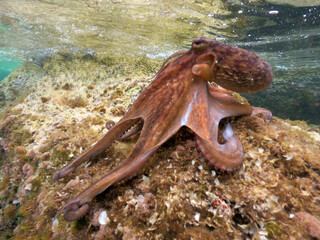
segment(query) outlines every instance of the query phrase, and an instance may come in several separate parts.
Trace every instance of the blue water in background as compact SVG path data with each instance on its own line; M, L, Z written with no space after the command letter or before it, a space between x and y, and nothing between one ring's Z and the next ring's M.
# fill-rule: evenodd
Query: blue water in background
M6 56L1 56L0 54L0 82L5 78L15 69L21 65L22 63L21 61L15 58Z
M0 47L0 82L10 74L11 72L22 64L22 61L12 56L11 57L10 50L11 49ZM9 31L10 33L10 28L6 26L0 25L0 34L1 32L4 37Z
M157 21L153 21L152 17L157 10L158 1L151 1L141 7L138 3L125 3L109 1L96 1L96 8L85 1L61 1L57 0L47 1L34 0L31 5L29 0L13 1L0 1L0 81L24 61L33 61L41 65L41 59L64 50L74 53L81 51L92 54L115 54L137 56L145 56L162 60L178 50L190 48L190 44L194 37L204 36L221 41L225 43L253 51L268 61L274 72L274 81L272 85L263 91L245 96L253 106L259 106L271 110L275 116L286 119L302 120L320 125L320 1L278 0L253 1L239 0L223 0L223 9L230 13L213 12L208 14L198 9L197 5L208 1L197 1L191 6L185 7L183 3L172 4L175 20L195 27L186 32L184 28L167 31L174 21L164 17L159 25ZM199 17L178 16L183 11L196 10ZM215 23L205 22L208 17L215 19ZM153 24L154 28L148 24L149 20ZM39 15L39 9L44 12Z

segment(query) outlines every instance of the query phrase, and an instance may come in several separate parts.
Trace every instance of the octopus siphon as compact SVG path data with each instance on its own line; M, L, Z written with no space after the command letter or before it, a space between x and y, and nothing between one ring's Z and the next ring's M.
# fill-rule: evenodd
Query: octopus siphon
M74 221L85 215L89 209L89 201L115 183L133 176L144 166L150 156L165 142L184 126L188 128L194 133L197 146L209 163L221 170L230 172L238 170L244 160L244 154L241 142L234 134L230 124L228 123L222 133L224 139L223 143L218 142L219 124L222 119L234 116L246 115L251 116L261 113L265 119L271 120L272 116L271 112L266 109L239 103L232 97L232 91L240 93L250 93L259 91L270 85L273 79L272 69L266 61L254 53L234 46L229 46L207 38L201 37L193 40L191 50L181 50L171 55L164 63L155 76L153 81L140 95L118 123L111 127L107 134L93 146L54 174L53 181L63 178L75 170L77 166L104 151L115 141L124 139L138 133L139 137L127 159L114 169L95 182L66 204L57 214L63 213L66 221ZM213 82L220 86L209 84Z

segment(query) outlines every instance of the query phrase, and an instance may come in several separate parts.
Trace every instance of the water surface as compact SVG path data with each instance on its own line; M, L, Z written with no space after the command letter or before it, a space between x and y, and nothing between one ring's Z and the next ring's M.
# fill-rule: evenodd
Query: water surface
M1 60L1 73L4 77L21 61L33 61L40 64L45 57L61 51L68 51L72 53L85 52L93 55L104 54L111 54L138 56L146 56L150 58L162 60L177 50L190 47L192 39L199 36L204 36L254 51L267 60L274 69L274 85L259 93L245 95L253 105L268 108L278 117L305 120L311 123L320 124L320 72L319 67L320 57L320 1L271 0L267 2L254 1L250 3L233 0L227 1L169 1L74 1L51 0L45 1L25 1L0 1L0 50L1 56L6 56L6 60Z

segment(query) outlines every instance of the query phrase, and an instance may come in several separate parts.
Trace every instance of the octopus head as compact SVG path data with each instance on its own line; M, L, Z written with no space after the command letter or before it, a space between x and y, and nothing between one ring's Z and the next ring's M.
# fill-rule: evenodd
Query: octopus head
M215 40L202 37L193 40L191 50L196 58L195 63L192 68L192 73L206 81L212 82L212 81L227 89L241 93L257 92L265 88L271 84L273 77L272 69L266 61L254 53L237 47L225 45Z

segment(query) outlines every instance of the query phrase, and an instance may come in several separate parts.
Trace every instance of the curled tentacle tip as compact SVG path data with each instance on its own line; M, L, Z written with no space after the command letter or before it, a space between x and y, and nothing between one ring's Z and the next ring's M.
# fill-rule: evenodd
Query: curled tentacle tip
M54 173L54 174L51 180L53 183L60 179L61 178L59 172L58 172Z
M77 220L81 218L88 212L90 207L89 204L85 203L85 204L80 207L80 209L78 206L78 209L67 209L64 213L64 219L67 221L73 221Z
M52 222L53 222L57 219L59 215L65 211L64 207L63 209L62 209L56 213L56 215L52 218Z
M261 118L265 121L272 121L273 116L271 111L268 110L263 108L258 107L254 107L252 112L251 116L261 115Z
M67 221L73 221L77 220L81 218L88 212L90 207L89 204L86 203L81 206L79 206L80 200L77 198L76 198L72 200L67 204L59 211L58 211L56 215L54 216L53 221L57 219L57 218L62 212L64 215L64 219Z
M265 111L267 112L262 112L257 115L261 115L258 117L261 117L264 121L265 122L271 122L273 117L272 113L269 111Z
M62 178L63 178L69 174L74 170L74 168L71 168L67 169L62 169L54 173L53 177L52 178L52 182L54 182Z
M262 117L264 121L272 121L273 116L271 112L269 111L268 111L264 113Z

